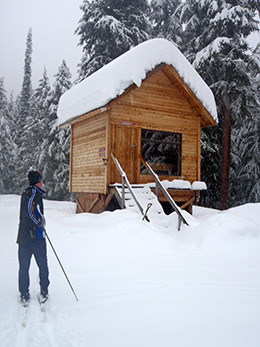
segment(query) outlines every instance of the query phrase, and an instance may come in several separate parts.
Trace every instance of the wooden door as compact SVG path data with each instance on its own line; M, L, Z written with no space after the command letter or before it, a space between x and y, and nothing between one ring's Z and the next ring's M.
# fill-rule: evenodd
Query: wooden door
M128 124L121 123L112 125L111 148L112 152L115 156L119 162L122 168L131 184L138 183L139 178L140 166L139 160L140 134L140 129ZM121 183L121 177L113 162L111 168L111 183Z

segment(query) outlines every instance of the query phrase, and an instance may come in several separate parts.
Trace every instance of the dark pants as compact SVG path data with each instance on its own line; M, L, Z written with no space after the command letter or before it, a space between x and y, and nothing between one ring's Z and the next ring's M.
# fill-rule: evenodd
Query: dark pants
M19 260L19 290L22 297L26 297L29 293L29 283L30 285L29 272L30 264L32 255L34 255L37 264L39 269L40 283L41 290L41 294L45 295L48 294L49 279L48 278L49 274L47 260L46 241L43 237L42 239L36 239L29 242L28 244L24 245L19 244L18 256Z

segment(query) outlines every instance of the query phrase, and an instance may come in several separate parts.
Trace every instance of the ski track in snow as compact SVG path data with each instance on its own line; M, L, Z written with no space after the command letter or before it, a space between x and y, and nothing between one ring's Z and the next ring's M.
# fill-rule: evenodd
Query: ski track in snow
M70 326L70 314L59 308L59 315L56 316L51 309L51 301L46 309L46 318L41 310L36 296L31 300L26 321L26 326L22 327L22 308L18 302L12 304L12 307L10 307L3 331L5 335L2 335L0 341L3 340L3 344L0 346L7 347L52 347L61 346L68 347L77 346L74 335L70 335L71 331L67 328Z
M3 339L4 343L5 344L1 346L26 347L34 347L38 346L45 347L52 347L59 346L55 340L55 335L53 330L54 326L54 322L51 313L48 317L46 322L44 322L44 317L43 312L40 311L40 307L37 298L32 296L30 304L27 310L26 321L25 319L26 326L22 327L23 308L17 299L13 301L10 308L10 312L6 320L6 323L4 331L7 337Z
M248 347L259 347L260 293L260 204L248 205L222 212L199 208L194 217L185 215L189 220L190 227L183 226L179 233L176 228L177 222L174 214L148 223L141 221L141 216L127 211L119 211L97 215L87 214L75 215L73 203L45 202L48 233L79 298L79 302L76 301L49 246L48 255L50 271L50 299L46 306L46 318L41 310L37 298L39 287L37 277L38 271L33 258L30 271L31 285L31 300L25 328L21 328L21 307L18 302L17 283L18 268L16 239L19 207L19 196L0 196L1 243L0 256L0 271L2 279L0 289L0 347L154 347Z

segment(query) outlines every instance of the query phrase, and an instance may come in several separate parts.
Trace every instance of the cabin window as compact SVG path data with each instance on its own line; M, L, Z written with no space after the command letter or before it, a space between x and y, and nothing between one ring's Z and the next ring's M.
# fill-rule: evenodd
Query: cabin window
M178 133L167 132L142 129L141 138L141 154L144 159L158 175L171 176L181 176L181 147L182 135ZM141 168L141 174L148 174L148 172L142 163Z

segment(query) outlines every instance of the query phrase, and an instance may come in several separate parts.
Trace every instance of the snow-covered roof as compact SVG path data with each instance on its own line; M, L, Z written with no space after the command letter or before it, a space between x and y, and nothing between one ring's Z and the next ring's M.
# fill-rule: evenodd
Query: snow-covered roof
M208 111L215 121L217 121L217 113L215 100L212 91L176 46L170 42L164 39L153 39L144 42L131 49L100 69L72 88L62 95L59 103L58 112L59 124L63 124L79 116L106 105L109 102L124 92L133 83L140 87L148 72L152 71L154 68L162 63L172 65L175 70Z

